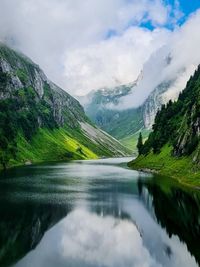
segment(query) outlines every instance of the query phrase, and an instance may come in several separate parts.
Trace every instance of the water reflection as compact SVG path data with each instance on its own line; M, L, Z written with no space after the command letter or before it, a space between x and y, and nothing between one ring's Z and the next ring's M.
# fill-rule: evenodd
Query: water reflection
M49 229L61 219L67 215L71 208L67 206L63 207L64 206L40 205L30 205L22 204L14 206L8 203L3 206L1 202L0 211L0 266L9 266L27 254L28 252L36 247L42 238L45 232Z
M78 267L95 267L99 266L106 267L189 267L194 267L198 266L200 252L198 242L200 235L199 227L200 221L200 200L198 192L190 192L183 190L176 186L162 188L153 182L154 177L123 168L118 164L123 162L119 159L101 161L75 162L63 164L34 166L13 171L4 179L0 180L0 266L31 267L63 267L67 266Z
M162 189L159 185L154 184L150 183L146 183L140 192L145 204L148 208L152 207L158 222L167 232L170 238L174 235L178 236L181 241L186 244L189 251L195 258L200 266L200 247L199 243L200 239L200 193L197 191L186 191L182 189L175 187L170 187ZM139 186L141 188L141 182ZM151 203L151 205L148 204Z

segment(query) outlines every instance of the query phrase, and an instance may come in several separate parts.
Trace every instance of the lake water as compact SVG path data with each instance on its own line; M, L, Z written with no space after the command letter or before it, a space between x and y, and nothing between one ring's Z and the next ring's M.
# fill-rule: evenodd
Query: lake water
M160 267L195 267L200 265L200 195L199 191L185 189L168 179L127 169L126 164L131 158L122 159L109 159L40 165L23 167L10 170L6 175L1 174L0 185L0 266L29 267Z

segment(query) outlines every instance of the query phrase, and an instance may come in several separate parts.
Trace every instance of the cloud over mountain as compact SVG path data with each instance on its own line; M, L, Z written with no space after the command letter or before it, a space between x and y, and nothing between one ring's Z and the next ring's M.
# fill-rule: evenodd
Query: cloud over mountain
M86 94L89 90L105 86L115 85L124 82L128 82L135 79L141 69L141 67L153 51L154 51L164 44L168 38L169 32L163 26L175 23L180 16L180 13L177 5L171 6L160 0L108 0L99 0L95 1L91 0L82 1L78 0L42 0L1 0L0 7L0 39L25 53L40 65L44 69L48 76L68 91L74 94ZM148 23L155 28L153 31L141 26Z

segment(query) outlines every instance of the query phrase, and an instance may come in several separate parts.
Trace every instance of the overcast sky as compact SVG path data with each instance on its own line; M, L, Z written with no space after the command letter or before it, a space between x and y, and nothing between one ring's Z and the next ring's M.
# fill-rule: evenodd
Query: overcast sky
M199 24L195 26L195 23L199 22L200 14L189 15L198 9L199 0L190 1L186 0L177 1L169 0L164 1L160 0L0 0L0 40L13 46L32 58L45 71L49 78L73 95L83 95L94 89L113 86L134 81L138 76L144 65L152 56L164 46L168 46L171 42L176 43L173 53L180 53L179 48L184 48L179 41L186 35L182 33L188 31L187 39L191 29L194 40L186 40L186 49L194 49L194 41L198 48L200 44L200 38L196 37L199 33Z

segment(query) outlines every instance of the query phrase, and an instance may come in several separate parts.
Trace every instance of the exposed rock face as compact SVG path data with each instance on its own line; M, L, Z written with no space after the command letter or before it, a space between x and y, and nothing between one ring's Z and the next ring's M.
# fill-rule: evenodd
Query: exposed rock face
M178 136L177 143L174 147L174 151L173 152L175 156L181 156L185 155L190 154L195 151L195 152L193 156L193 161L199 163L200 159L199 154L200 151L198 147L199 145L200 128L200 124L199 107L197 103L194 103L192 107L191 106L191 111L186 111L181 122L180 127L178 132Z
M150 129L151 129L154 122L155 117L157 112L161 107L162 105L167 103L169 100L164 97L164 93L168 90L171 84L171 82L166 82L161 84L149 95L149 97L148 98L143 105L143 119L145 128Z
M1 45L0 50L0 72L7 75L7 80L3 91L1 91L0 99L4 99L9 97L13 98L17 98L17 97L14 91L18 91L23 88L33 88L36 94L36 99L35 99L37 103L42 100L45 100L50 106L53 111L53 117L56 123L60 126L62 126L66 123L72 127L78 126L78 121L82 121L87 120L82 107L79 102L67 93L57 86L50 81L48 79L42 70L35 64L23 55L19 58L19 55L15 52L9 49L5 46ZM38 117L38 121L40 122L40 126L44 124L42 118Z

